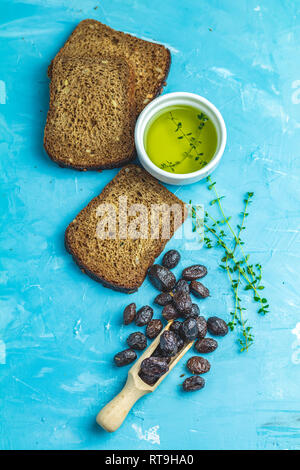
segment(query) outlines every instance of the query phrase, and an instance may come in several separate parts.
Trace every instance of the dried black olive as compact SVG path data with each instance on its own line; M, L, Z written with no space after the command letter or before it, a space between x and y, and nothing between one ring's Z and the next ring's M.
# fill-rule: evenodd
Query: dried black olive
M183 387L184 391L196 391L202 389L205 385L205 380L200 376L192 376L187 378L186 378L184 382L183 383Z
M183 339L179 336L180 335L175 333L176 337L177 345L177 353L183 348L185 344Z
M210 294L209 290L201 283L195 280L193 280L190 285L190 290L193 295L199 298L205 298L209 296Z
M146 336L150 339L152 339L158 336L158 334L162 331L163 327L161 320L157 319L152 319L147 326L146 331Z
M154 298L154 303L155 303L161 306L165 306L171 303L172 303L173 298L169 293L165 292L162 293L157 295L155 299Z
M191 373L196 374L202 374L208 372L210 369L210 363L205 358L197 356L193 356L188 360L187 365L187 366Z
M159 377L157 377L145 374L144 372L140 370L138 374L141 379L146 383L151 386L153 386L157 381Z
M187 314L184 314L184 318L191 318L191 317L195 318L199 316L200 314L200 310L197 304L193 303L192 306L191 312Z
M198 329L198 333L197 337L200 339L204 338L206 336L207 332L207 323L204 317L202 316L200 316L196 318L197 325Z
M148 376L159 377L167 372L169 369L167 362L164 358L158 357L150 357L145 359L144 359L141 364L141 371Z
M168 356L176 355L177 351L177 345L176 334L171 331L167 330L165 331L164 331L160 337L160 348L164 354L165 353Z
M206 338L202 339L199 339L195 344L195 349L200 353L208 353L213 352L216 348L217 350L218 345L217 341L212 338Z
M182 273L182 277L183 279L191 281L194 280L204 277L207 273L207 269L205 266L201 265L194 265L184 269Z
M139 309L137 313L136 314L135 322L137 326L143 326L149 323L153 316L153 310L150 306L146 305Z
M131 334L130 334L128 338L127 339L127 343L130 348L138 350L142 350L146 348L147 344L147 339L145 335L143 333L139 332L135 332Z
M163 266L156 264L152 266L151 266L148 272L149 279L154 286L159 290L165 292L170 292L174 288L176 281L176 279L173 273L167 268Z
M168 321L173 320L179 317L179 315L177 311L173 305L171 304L169 304L165 306L162 311L162 316Z
M169 330L175 332L173 333L179 334L179 329L180 331L181 325L182 323L179 321L174 321L171 325L169 329Z
M177 292L176 291L173 297L173 303L176 309L181 316L184 316L190 314L192 310L192 301L189 293Z
M129 324L134 320L136 313L136 304L134 303L132 303L125 307L125 308L123 312L123 321L124 325L128 325Z
M182 279L180 279L176 284L174 288L174 292L180 292L189 293L190 291L189 285L186 280Z
M170 269L176 267L179 262L181 257L178 251L176 250L169 250L164 256L162 261L162 265L167 268Z
M181 327L179 331L180 335L185 342L190 342L197 338L199 332L197 322L195 318L190 318L181 323Z
M157 347L152 354L151 357L159 357L163 358L167 361L168 365L171 361L171 357L167 355L161 349L159 345Z
M114 356L114 360L115 364L119 367L130 364L131 363L137 358L137 355L135 351L131 349L127 349L118 353Z
M217 317L209 317L207 321L207 326L208 330L212 335L217 336L225 336L228 332L228 327L224 320L221 319Z

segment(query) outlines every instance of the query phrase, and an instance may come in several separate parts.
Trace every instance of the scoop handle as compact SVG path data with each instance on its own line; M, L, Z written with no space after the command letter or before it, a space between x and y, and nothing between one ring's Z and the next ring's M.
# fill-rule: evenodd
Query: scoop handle
M124 387L119 394L114 397L110 402L101 409L97 416L96 421L103 429L109 432L113 432L117 430L121 425L125 419L131 409L138 399L150 391L148 390L140 390L137 388L131 375L128 375L126 383Z

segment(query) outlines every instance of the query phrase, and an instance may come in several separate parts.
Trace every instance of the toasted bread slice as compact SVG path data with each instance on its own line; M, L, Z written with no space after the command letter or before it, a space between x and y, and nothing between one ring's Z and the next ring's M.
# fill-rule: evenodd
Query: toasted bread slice
M160 44L154 43L140 39L128 34L114 30L107 26L95 20L89 19L80 22L56 56L49 67L48 74L51 78L53 65L63 57L95 57L99 54L106 54L125 57L128 62L135 69L135 87L136 109L138 115L147 104L160 93L164 82L168 74L171 60L170 52L167 48Z
M100 55L96 58L73 58L63 57L55 62L52 73L52 80L50 84L50 103L44 135L44 145L47 152L52 159L61 166L82 170L87 169L92 170L110 168L121 166L133 159L135 154L134 145L135 108L134 91L134 72L123 58Z
M94 198L76 217L67 228L65 235L65 246L81 269L87 274L107 287L126 292L135 292L143 282L148 269L163 249L166 243L173 235L175 231L183 222L186 216L184 203L162 185L158 181L137 165L127 165L117 175L103 190L100 195ZM169 234L166 230L166 219L162 216L152 218L158 206L162 208L161 213L169 217ZM124 220L124 213L127 218L127 228L124 233Z

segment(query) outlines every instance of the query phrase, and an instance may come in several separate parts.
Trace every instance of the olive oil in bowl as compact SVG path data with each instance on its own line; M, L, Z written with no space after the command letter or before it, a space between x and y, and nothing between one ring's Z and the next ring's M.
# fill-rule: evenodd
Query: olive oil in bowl
M213 157L216 151L218 139L215 127L211 120L202 112L198 109L187 105L176 105L166 108L154 116L147 125L144 136L144 147L150 159L157 167L169 172L180 174L192 173L204 168Z

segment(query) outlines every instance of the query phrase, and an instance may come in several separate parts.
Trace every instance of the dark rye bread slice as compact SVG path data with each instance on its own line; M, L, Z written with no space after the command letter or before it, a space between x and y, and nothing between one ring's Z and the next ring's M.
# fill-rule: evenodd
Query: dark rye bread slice
M100 54L106 54L125 57L128 62L135 69L135 93L137 112L137 116L146 105L149 102L160 93L163 84L168 74L171 60L170 51L162 45L143 40L122 32L117 31L95 20L89 19L80 22L64 45L60 50L50 65L48 71L49 78L52 76L52 67L60 58L68 56L73 57L94 57Z
M61 166L82 170L86 169L93 170L118 167L132 160L135 156L134 143L135 110L134 91L134 72L123 58L100 55L96 58L63 58L55 62L50 85L50 103L44 135L44 146L51 159Z
M70 224L65 233L65 247L72 255L75 261L84 272L107 287L124 292L135 292L143 282L148 269L163 249L166 243L173 235L175 231L183 222L186 217L185 204L144 170L136 165L126 165L103 190L100 195L94 198L76 217ZM151 208L153 204L165 204L165 212L173 205L178 209L179 219L171 212L169 237L164 233L162 238L162 217L157 218L158 223L147 226L146 238L133 238L133 232L129 229L131 236L119 232L119 196L126 196L128 210L134 204L143 204L144 212L141 217L150 221ZM99 237L98 224L104 222L103 218L108 216L108 212L99 213L99 207L104 208L103 204L111 204L115 207L117 216L116 227L116 239ZM138 219L141 213L139 208L136 216L127 212L129 225ZM158 238L151 237L155 228L160 230ZM110 211L110 220L113 220L113 215ZM112 228L107 226L107 231ZM140 226L136 229L141 231Z

